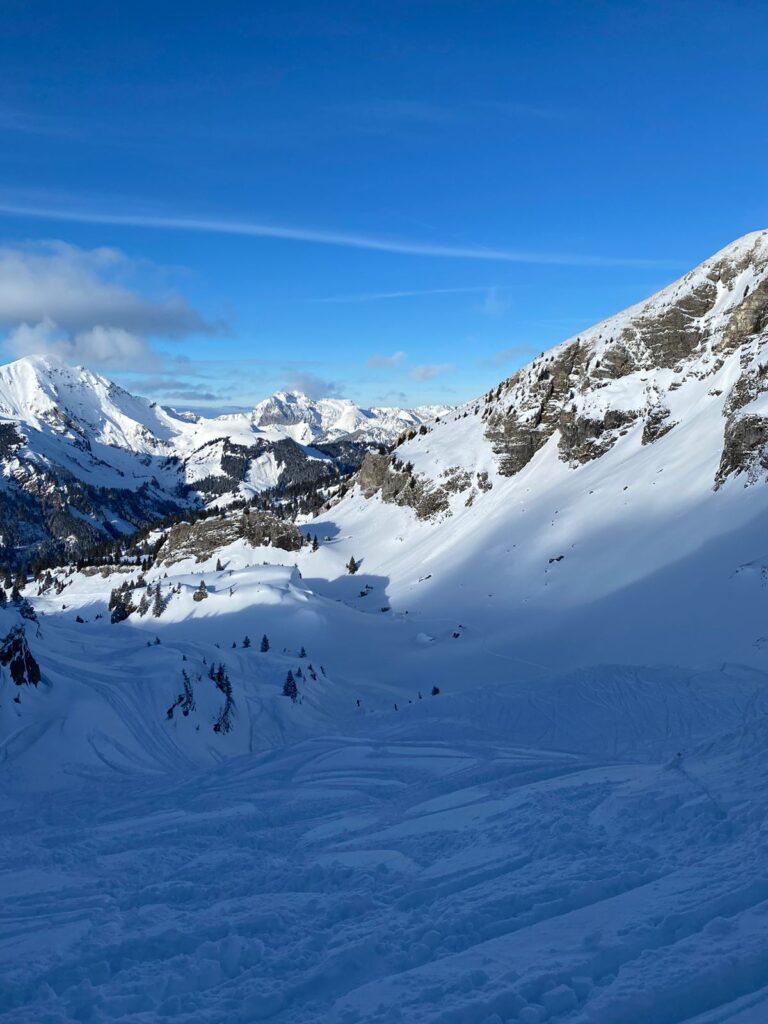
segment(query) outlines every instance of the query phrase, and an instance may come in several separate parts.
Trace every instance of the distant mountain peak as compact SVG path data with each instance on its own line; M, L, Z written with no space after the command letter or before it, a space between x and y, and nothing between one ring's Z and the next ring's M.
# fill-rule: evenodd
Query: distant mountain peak
M126 532L191 505L214 501L221 504L273 488L333 480L357 466L366 450L394 442L405 429L420 425L427 416L405 410L365 410L346 399L313 399L298 391L281 391L257 404L253 411L213 418L169 410L147 399L133 395L105 377L48 355L31 355L0 367L0 469L5 482L0 511L0 564L19 560L18 550L33 551L35 544L75 545Z

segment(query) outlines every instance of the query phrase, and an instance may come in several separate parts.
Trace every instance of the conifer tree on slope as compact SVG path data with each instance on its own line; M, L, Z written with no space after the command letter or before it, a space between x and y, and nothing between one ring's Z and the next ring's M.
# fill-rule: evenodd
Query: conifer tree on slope
M298 694L297 684L293 675L292 671L289 670L287 674L286 679L283 685L283 695L290 698L294 702L296 702Z
M165 609L165 604L159 583L158 583L155 591L152 609L152 613L154 617L160 617L163 613Z

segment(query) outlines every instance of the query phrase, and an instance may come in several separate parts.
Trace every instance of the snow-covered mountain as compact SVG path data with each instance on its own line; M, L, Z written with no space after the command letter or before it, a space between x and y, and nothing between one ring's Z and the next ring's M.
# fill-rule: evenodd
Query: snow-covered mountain
M303 444L349 440L371 443L391 444L402 432L433 420L450 411L448 406L425 406L410 410L383 407L364 409L345 399L322 399L315 401L300 392L278 392L256 405L250 419L259 428L279 428L294 440Z
M421 688L477 684L479 673L543 680L580 665L670 663L692 670L729 662L767 668L765 516L768 511L768 373L768 231L742 238L657 295L545 353L478 400L409 433L390 455L369 451L345 496L300 527L317 545L274 541L280 531L233 512L151 537L155 563L148 581L178 588L161 623L131 614L120 628L109 626L106 604L112 590L139 579L138 569L63 574L40 595L48 626L71 636L70 617L105 614L106 637L164 626L170 637L217 637L222 628L256 635L268 619L287 649L297 621L333 675L378 696L399 693L417 677ZM108 455L142 468L146 495L163 494L159 481L213 468L247 439L294 427L330 433L351 426L360 415L341 403L317 403L292 395L278 395L248 417L189 422L93 377L85 388L80 373L35 362L11 366L15 386L2 390L5 416L18 417L17 391L28 396L27 430L36 429L34 458L56 443L96 474ZM206 601L192 600L200 576L215 571ZM259 568L263 562L291 569L278 585ZM234 749L257 741L243 716ZM40 366L46 368L47 390L35 384ZM344 632L343 666L336 650ZM317 714L336 706L330 696ZM226 421L224 440L214 435Z
M157 533L115 565L49 573L0 605L0 751L8 834L0 844L0 890L7 908L5 965L11 976L0 1021L147 1019L413 1024L620 1024L651 1020L693 1024L762 1024L768 1013L765 942L768 721L768 231L739 240L651 299L555 347L477 400L408 435L391 455L369 452L346 494L297 528L261 513L230 510ZM145 414L114 395L102 428L130 435ZM42 408L35 413L50 445L60 436ZM271 414L290 417L290 398L280 396ZM327 408L313 429L330 432Z
M102 376L38 355L0 367L0 483L6 499L0 513L0 562L19 562L48 546L76 549L90 541L129 532L179 509L253 494L272 487L333 479L341 468L357 467L368 447L392 443L403 431L447 410L439 408L411 412L397 409L364 410L345 400L313 401L299 393L278 393L248 413L210 418L176 412L131 394Z
M387 581L388 605L432 620L438 637L454 623L473 624L483 648L554 667L606 660L662 660L699 665L721 657L761 665L768 656L763 586L768 570L764 531L768 493L768 231L740 239L650 299L553 348L478 399L398 447L392 456L367 455L356 490L329 513L339 534L371 576Z

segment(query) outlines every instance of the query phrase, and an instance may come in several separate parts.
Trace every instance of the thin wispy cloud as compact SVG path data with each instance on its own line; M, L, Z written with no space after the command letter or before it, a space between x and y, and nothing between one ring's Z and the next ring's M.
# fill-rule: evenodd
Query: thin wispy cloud
M391 239L370 235L292 226L286 226L249 221L169 216L149 214L122 214L109 212L1 203L0 214L54 221L166 230L277 239L415 256L514 263L592 267L658 267L672 265L652 260L573 253L546 252L465 245L453 245L413 240Z
M482 358L477 361L477 366L490 367L499 367L509 363L530 357L536 350L530 345L515 345L500 350L488 357Z
M460 108L455 105L439 104L418 99L379 98L334 105L328 112L336 121L340 118L368 131L377 131L383 128L390 130L393 125L410 125L420 127L434 125L442 126L455 124L461 117Z
M503 289L496 287L492 287L487 290L484 301L481 307L481 311L485 316L494 317L500 317L510 308L511 302L508 293Z
M366 363L366 367L376 369L394 368L401 364L405 358L406 354L402 351L396 351L392 355L386 356L375 354L369 357Z
M182 378L163 376L149 376L121 379L122 386L132 393L148 396L161 396L165 400L198 401L205 402L216 401L220 402L229 396L226 392L218 391L206 386L192 383Z
M415 367L411 370L410 375L413 379L420 381L427 381L456 371L456 364L429 364Z
M444 295L476 293L487 293L492 290L492 286L468 286L464 287L439 288L433 289L361 293L320 298L308 301L319 303L338 304L352 304L408 298L426 297Z
M467 100L459 99L438 103L414 97L371 97L360 100L336 104L324 109L325 121L337 127L341 124L348 130L364 134L374 134L399 132L449 131L484 128L488 129L511 122L572 120L578 112L572 108L522 102L514 99L502 100Z

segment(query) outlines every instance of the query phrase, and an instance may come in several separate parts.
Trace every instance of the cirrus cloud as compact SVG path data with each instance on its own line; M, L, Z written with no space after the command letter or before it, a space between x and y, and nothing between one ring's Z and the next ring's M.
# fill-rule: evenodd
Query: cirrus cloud
M443 364L428 364L415 367L410 371L410 375L413 379L421 381L426 381L455 372L457 365L450 363Z
M406 353L402 351L397 351L388 356L376 354L369 357L366 362L366 367L376 369L394 368L401 364L406 357Z

